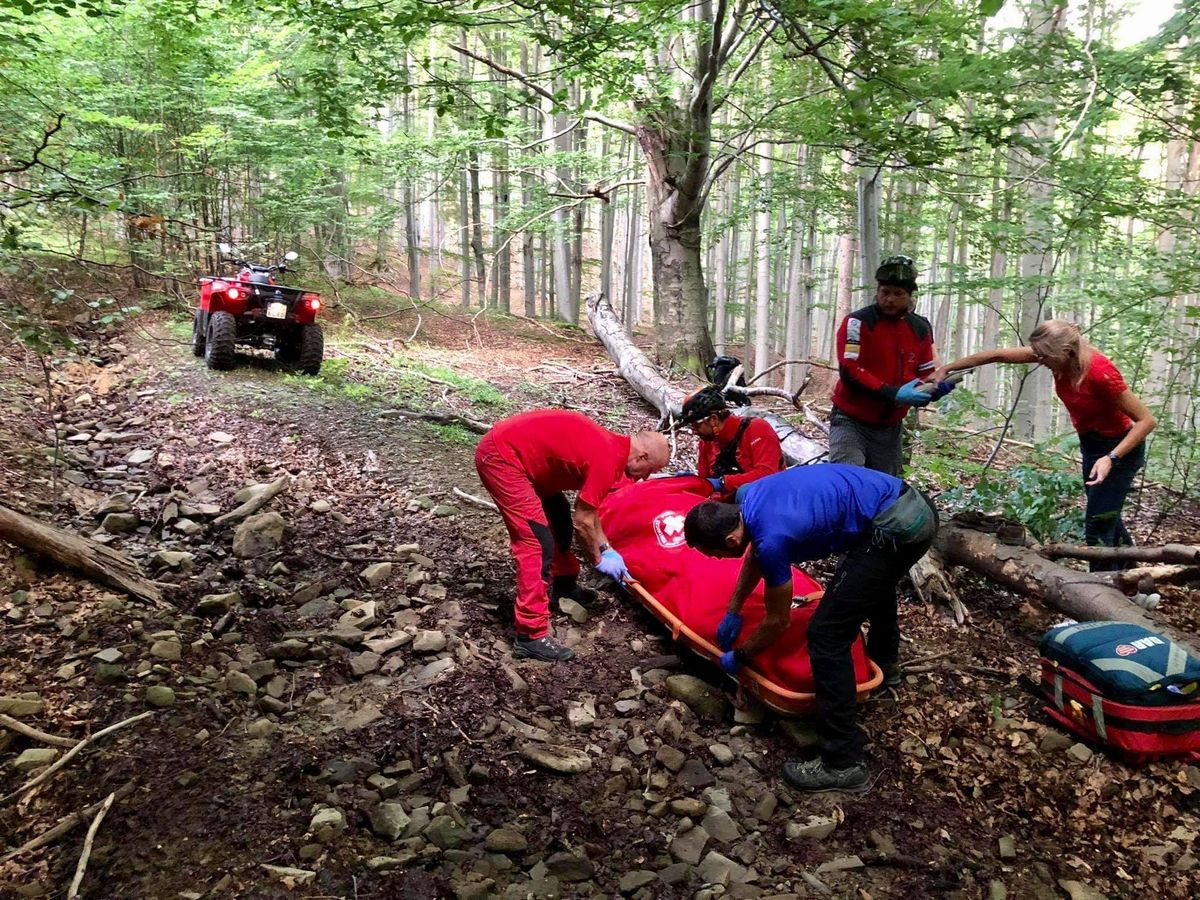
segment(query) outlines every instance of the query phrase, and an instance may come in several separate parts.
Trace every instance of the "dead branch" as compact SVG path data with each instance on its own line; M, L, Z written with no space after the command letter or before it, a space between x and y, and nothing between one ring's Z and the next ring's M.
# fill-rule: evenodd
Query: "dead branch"
M380 416L387 418L399 417L406 418L415 418L445 425L458 425L472 432L479 434L485 434L492 428L489 424L457 414L426 412L401 407L381 411Z
M39 742L67 748L75 747L76 742L74 740L45 733L5 714L0 714L0 724L9 729Z
M97 812L87 832L79 860L67 896L67 900L73 900L78 896L78 892L84 877L90 857L95 837L103 820L116 799L116 793L114 792L108 795Z
M499 511L497 505L493 502L464 491L456 487L452 491L453 495L475 506L497 512Z
M1168 544L1161 547L1113 547L1058 544L1050 544L1041 547L1040 554L1050 559L1071 558L1092 561L1131 561L1196 565L1200 564L1200 546L1192 546L1180 544Z
M64 566L82 573L100 583L157 606L165 606L159 586L145 577L136 563L123 554L90 540L41 522L0 505L0 538L14 545L47 557Z
M1200 582L1200 566L1176 565L1159 565L1142 567L1120 571L1100 573L1092 573L1109 580L1116 587L1124 591L1135 590L1144 593L1152 593L1158 585L1168 585L1191 584Z
M39 157L41 153L47 149L54 134L61 130L66 113L62 112L57 114L55 123L45 129L40 145L34 149L29 160L16 166L4 168L0 168L0 175L12 174L24 172L32 168L40 162Z
M44 833L0 857L0 862L7 862L23 854L51 844L97 813L107 800L103 800L66 816ZM132 793L134 786L132 781L112 793L116 800L120 800Z
M212 525L217 526L229 522L239 521L252 515L288 486L289 480L288 476L284 475L274 481L265 489L233 510L214 519Z
M15 797L27 793L46 781L65 766L76 756L89 746L100 739L116 731L154 715L155 711L149 710L135 716L125 719L87 737L80 741L59 759L21 788L0 799L0 802L6 803Z

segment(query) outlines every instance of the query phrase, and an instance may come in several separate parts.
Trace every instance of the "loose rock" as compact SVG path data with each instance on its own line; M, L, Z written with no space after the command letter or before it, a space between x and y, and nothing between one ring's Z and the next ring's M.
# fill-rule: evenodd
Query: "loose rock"
M377 835L389 841L395 841L403 834L411 820L401 804L397 802L384 801L372 808L368 815L371 831Z
M146 688L145 695L145 700L148 705L158 708L166 708L174 705L176 699L174 690L168 686L160 685L154 685Z
M563 774L579 774L589 771L592 767L592 759L584 752L560 745L528 743L521 746L519 752L523 758L540 767Z
M257 558L279 549L282 543L286 526L282 516L276 512L266 512L252 516L240 523L235 532L233 543L233 554L240 558Z
M729 704L725 696L701 679L691 675L677 674L665 678L665 685L670 695L686 704L702 718L712 721L720 721L725 717Z
M525 851L528 847L528 840L520 831L510 827L501 827L491 830L485 839L484 846L489 851L499 853L519 853Z

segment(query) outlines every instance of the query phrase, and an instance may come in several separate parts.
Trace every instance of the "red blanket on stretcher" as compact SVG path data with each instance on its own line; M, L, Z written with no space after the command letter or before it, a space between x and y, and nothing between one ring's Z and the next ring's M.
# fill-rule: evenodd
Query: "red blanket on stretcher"
M672 614L700 641L683 631L678 635L703 655L714 656L716 628L724 614L740 569L741 559L711 559L688 547L684 538L684 520L689 510L712 494L706 479L680 476L630 484L609 495L600 508L602 527L611 544L621 553L632 575L660 606ZM801 570L793 567L794 602L790 626L782 638L756 658L751 667L765 680L789 693L812 694L813 684L806 639L807 625L819 601L803 602L805 598L820 596L821 586ZM744 605L742 639L749 635L764 617L763 592L761 583ZM862 690L876 683L877 670L868 662L861 639L852 649L857 683ZM635 591L632 596L649 606Z

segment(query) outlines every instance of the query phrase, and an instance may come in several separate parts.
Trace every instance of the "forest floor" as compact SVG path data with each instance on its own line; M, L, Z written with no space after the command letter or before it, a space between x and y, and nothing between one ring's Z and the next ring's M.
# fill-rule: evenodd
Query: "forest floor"
M570 405L624 431L652 421L598 346L577 330L544 328L524 321L426 312L413 341L414 314L358 309L358 326L327 329L331 360L317 380L292 376L251 358L229 373L209 373L186 345L186 325L163 314L143 315L89 348L91 363L67 365L52 376L64 465L51 477L52 434L43 374L15 344L0 346L0 487L8 504L126 551L169 587L162 608L132 601L0 544L0 709L37 728L76 739L148 709L153 715L101 740L43 786L22 793L38 741L0 729L0 858L66 816L126 787L96 834L81 897L691 897L1194 897L1200 894L1200 768L1173 762L1131 767L1052 728L1034 692L1038 635L1060 617L970 576L958 578L972 621L960 629L908 596L902 604L903 657L920 670L864 706L876 781L866 795L793 793L779 775L784 760L812 754L812 726L681 699L679 673L701 678L718 694L730 687L720 673L679 651L648 613L610 592L593 611L555 622L578 652L573 662L551 666L510 660L512 571L499 518L453 494L479 494L470 431L396 413L432 405L486 422L535 405ZM61 895L75 868L87 829L78 827L57 841L0 863L0 897ZM290 486L267 505L287 528L281 545L260 525L266 554L248 559L232 554L233 527L211 523L241 489L283 476ZM523 746L566 744L591 759L587 772L555 776L529 763ZM1182 592L1165 599L1181 621L1195 615Z

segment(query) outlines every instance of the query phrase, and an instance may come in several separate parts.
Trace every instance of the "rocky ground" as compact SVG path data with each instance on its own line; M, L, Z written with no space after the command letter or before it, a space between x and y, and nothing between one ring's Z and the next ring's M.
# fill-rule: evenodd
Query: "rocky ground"
M731 702L730 681L676 650L647 613L610 593L593 609L567 608L557 626L579 652L575 661L550 667L509 658L512 575L499 520L453 492L481 493L471 465L473 435L396 412L431 405L486 421L531 405L569 403L623 429L647 421L645 412L590 341L517 322L427 315L416 343L394 348L381 332L353 346L314 383L251 361L228 375L206 372L165 319L146 319L91 348L91 361L52 372L48 404L44 374L12 344L0 349L6 418L0 425L0 482L8 504L125 551L168 587L161 607L135 601L0 545L0 713L72 741L149 710L150 715L98 740L40 786L24 786L68 749L0 728L0 829L6 849L18 849L66 816L119 793L94 839L82 897L854 897L1196 897L1199 768L1174 762L1132 768L1051 728L1032 689L1038 635L1056 616L982 583L960 579L974 621L960 630L914 602L903 605L907 683L865 705L876 780L866 795L796 795L778 776L783 761L812 753L812 727ZM62 894L80 857L85 826L45 845L0 857L0 896ZM282 479L283 490L247 519L214 521ZM64 465L51 475L55 423Z

